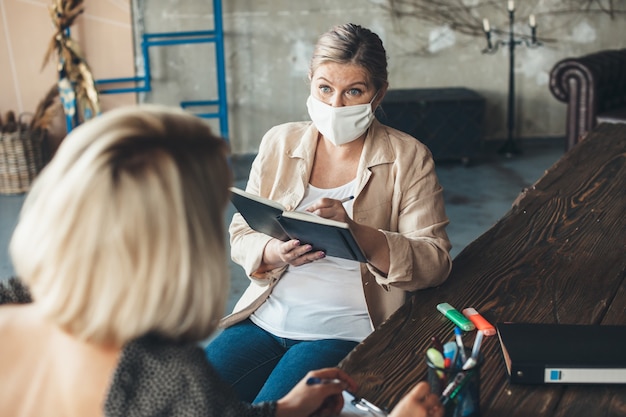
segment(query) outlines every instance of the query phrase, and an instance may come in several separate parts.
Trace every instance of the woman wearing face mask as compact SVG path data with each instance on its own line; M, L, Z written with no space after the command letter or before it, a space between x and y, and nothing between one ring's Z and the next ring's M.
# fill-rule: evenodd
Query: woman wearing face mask
M290 210L305 210L327 218L347 222L368 260L367 264L331 257L295 240L283 242L252 230L238 213L234 215L230 228L232 258L245 269L252 282L231 314L221 321L224 331L205 349L210 361L244 400L258 402L280 398L310 370L335 365L361 341L403 304L408 292L440 284L446 279L451 268L450 245L445 229L447 223L441 187L438 183L430 151L415 138L379 123L372 113L382 101L388 87L386 54L380 38L369 30L354 24L345 24L333 28L318 39L310 65L310 95L306 103L312 121L289 123L272 128L264 137L250 173L247 191L279 202ZM341 200L352 196L352 200L342 204Z

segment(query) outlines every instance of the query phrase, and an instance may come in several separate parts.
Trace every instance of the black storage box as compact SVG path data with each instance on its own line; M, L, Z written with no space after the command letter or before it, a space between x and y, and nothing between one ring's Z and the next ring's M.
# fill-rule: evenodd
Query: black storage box
M435 160L460 160L464 163L468 163L471 158L477 157L480 152L485 108L485 99L474 91L464 88L447 88L402 89L390 90L386 94L381 106L383 111L377 111L377 117L382 123L412 135L426 145L431 151Z

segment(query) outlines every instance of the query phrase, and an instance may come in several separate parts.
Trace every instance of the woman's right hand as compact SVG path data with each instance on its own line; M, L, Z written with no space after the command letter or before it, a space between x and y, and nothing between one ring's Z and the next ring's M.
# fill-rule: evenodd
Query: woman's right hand
M320 370L311 371L284 397L277 401L276 417L328 417L338 415L343 407L343 390L355 391L357 387L353 379L348 376L345 372L338 368L328 368ZM312 378L316 379L320 382L310 384L308 380Z
M308 244L301 245L298 240L292 240L284 242L277 239L273 239L268 242L264 249L263 258L264 270L268 270L284 266L288 264L294 266L298 266L312 262L325 257L324 251L312 251L312 246Z

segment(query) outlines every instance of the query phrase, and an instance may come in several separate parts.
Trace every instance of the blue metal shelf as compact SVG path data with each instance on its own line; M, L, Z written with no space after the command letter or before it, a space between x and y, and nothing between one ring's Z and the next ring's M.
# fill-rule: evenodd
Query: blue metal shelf
M184 101L179 104L184 109L201 106L216 106L217 110L213 112L198 112L194 113L197 117L219 119L220 129L220 134L227 142L229 137L228 120L228 107L226 85L223 29L222 18L222 7L221 0L213 0L214 29L205 31L146 33L142 35L141 48L144 65L144 75L140 77L117 78L96 80L96 85L135 83L134 87L99 89L100 94L112 94L148 92L152 90L149 52L149 48L156 47L190 44L215 43L215 52L217 79L217 89L218 95L217 99L213 100Z

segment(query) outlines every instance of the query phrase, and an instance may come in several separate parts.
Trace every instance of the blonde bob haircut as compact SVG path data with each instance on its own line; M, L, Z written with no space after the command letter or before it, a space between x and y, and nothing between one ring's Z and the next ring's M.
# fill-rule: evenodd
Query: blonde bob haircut
M311 79L316 70L322 65L331 62L341 64L351 64L359 66L367 72L376 90L386 89L388 84L387 56L382 41L377 34L368 29L356 24L348 23L335 26L319 37L314 49L309 68L309 79Z
M186 342L202 340L212 333L224 311L228 288L224 212L228 199L232 175L227 160L228 148L223 140L213 135L208 125L202 120L181 110L157 106L139 106L112 110L76 128L63 142L54 158L35 181L25 203L10 244L10 251L16 272L30 288L34 301L51 321L79 339L95 343L121 345L146 334L155 334L165 338Z

